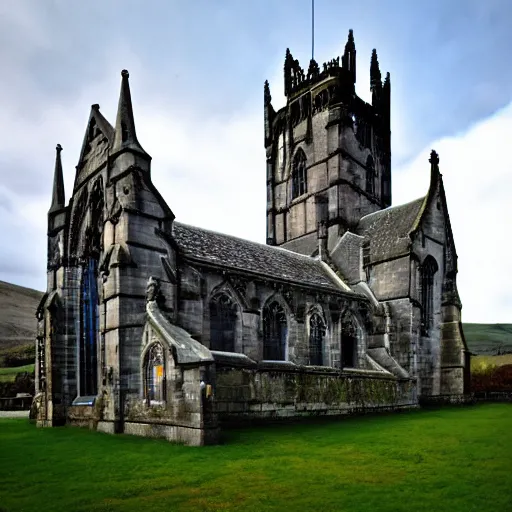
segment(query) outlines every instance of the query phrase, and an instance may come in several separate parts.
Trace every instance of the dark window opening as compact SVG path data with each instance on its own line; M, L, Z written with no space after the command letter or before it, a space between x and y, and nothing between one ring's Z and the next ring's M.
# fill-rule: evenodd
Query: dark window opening
M325 324L319 314L314 313L310 318L310 332L309 337L310 359L310 365L323 365L323 348L326 329Z
M357 335L358 331L354 319L349 316L342 321L341 338L341 368L353 368L357 366L356 362L357 358Z
M303 150L299 149L296 154L293 161L292 180L292 200L306 193L307 193L307 175L306 164L307 160Z
M422 321L421 325L422 329L422 335L427 336L433 324L433 308L434 302L433 300L434 276L438 269L437 263L433 257L427 256L421 268L421 288L422 310Z
M83 396L97 395L97 343L99 327L98 308L97 265L96 259L90 259L83 272L81 301L82 311L82 334L80 340L80 351L79 355L80 373L80 395Z
M218 351L235 352L235 341L237 322L237 313L238 307L227 294L220 294L213 298L210 304L210 349Z
M286 353L285 349L286 345L287 326L286 315L282 307L278 302L275 301L265 306L263 313L263 335L264 339L263 356L263 360L285 360Z
M366 166L366 192L370 194L374 195L375 191L375 177L374 160L370 154L367 159Z
M160 343L155 343L149 349L145 358L144 367L144 396L149 406L152 403L162 403L165 399L165 369L163 348Z

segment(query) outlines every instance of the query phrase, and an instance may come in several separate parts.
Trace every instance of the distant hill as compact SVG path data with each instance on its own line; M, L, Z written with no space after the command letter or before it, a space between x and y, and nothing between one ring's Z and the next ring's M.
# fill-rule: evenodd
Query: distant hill
M3 356L9 352L23 350L28 347L35 347L36 325L35 311L43 295L43 292L0 281L0 367ZM463 328L470 352L483 355L496 355L500 353L512 353L512 324L490 324L464 323Z
M35 346L36 324L35 311L43 295L42 292L12 284L0 281L0 365L2 357L7 353L30 346Z
M471 352L482 355L487 355L512 354L512 324L492 324L464 323L463 328L468 347Z

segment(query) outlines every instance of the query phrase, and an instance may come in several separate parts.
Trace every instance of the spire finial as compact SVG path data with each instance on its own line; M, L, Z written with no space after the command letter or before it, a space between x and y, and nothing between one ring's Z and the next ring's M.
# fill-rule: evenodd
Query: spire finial
M352 78L353 83L356 84L356 51L354 39L353 30L350 28L347 41L345 45L344 53L342 57L342 67L347 70L350 74Z
M376 49L373 49L372 51L370 69L370 88L372 91L376 88L382 86L381 75Z
M129 82L129 73L125 68L121 72L122 79L115 130L114 140L112 150L112 154L123 149L129 148L140 153L147 154L143 149L138 141L136 134Z
M438 153L434 150L432 148L430 155L429 161L431 164L432 171L433 170L439 170L439 158Z
M56 146L56 155L54 175L53 186L52 201L49 213L60 210L65 207L65 195L62 164L61 157L62 146L58 143Z

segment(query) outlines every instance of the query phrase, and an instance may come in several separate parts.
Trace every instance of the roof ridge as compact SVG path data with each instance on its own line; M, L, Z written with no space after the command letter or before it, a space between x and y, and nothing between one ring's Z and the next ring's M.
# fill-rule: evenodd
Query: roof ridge
M360 222L374 215L380 214L385 212L394 211L395 211L400 208L404 207L409 206L419 201L424 201L426 197L426 195L425 195L403 204L393 206L373 212L362 217L361 218L359 222Z

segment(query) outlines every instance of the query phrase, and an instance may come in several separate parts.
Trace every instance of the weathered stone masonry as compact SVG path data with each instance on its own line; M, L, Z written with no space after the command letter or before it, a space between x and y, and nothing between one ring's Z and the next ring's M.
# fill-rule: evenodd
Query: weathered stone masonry
M424 398L461 396L467 389L468 356L460 321L461 304L456 288L457 260L437 153L431 152L431 183L426 197L391 208L390 75L382 81L376 51L371 54L371 105L355 95L356 53L352 30L342 56L321 66L312 60L306 74L287 49L284 67L286 106L274 111L268 82L264 87L264 107L267 189L267 246L176 222L172 211L151 182L151 159L137 139L127 71L123 71L115 128L103 117L97 104L92 106L70 200L66 206L60 145L57 150L52 201L48 216L48 286L37 312L36 408L38 426L55 426L67 423L113 433L123 432L197 445L218 443L222 427L245 422L414 407Z

